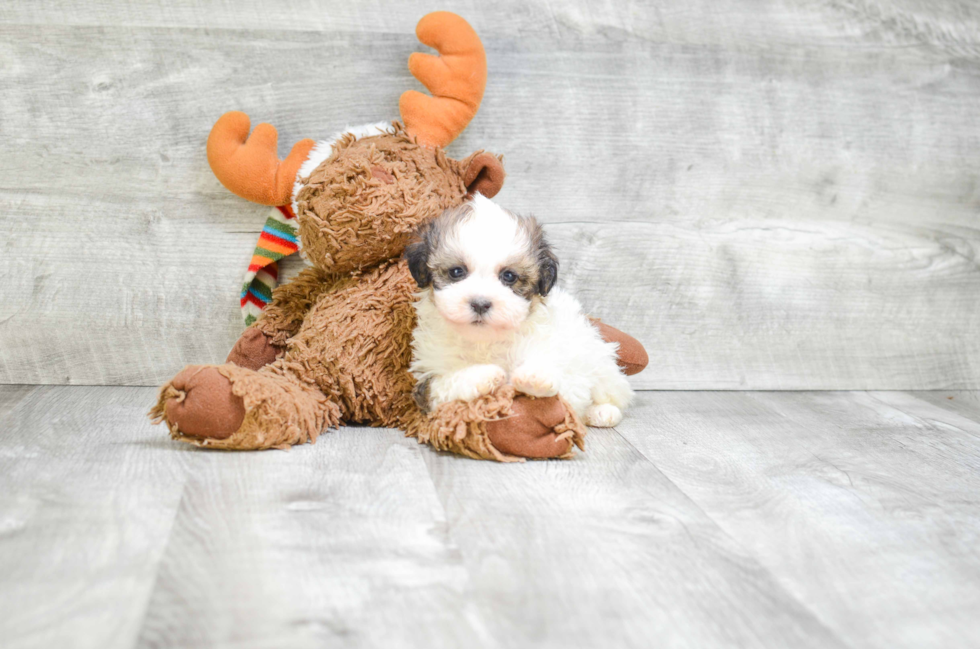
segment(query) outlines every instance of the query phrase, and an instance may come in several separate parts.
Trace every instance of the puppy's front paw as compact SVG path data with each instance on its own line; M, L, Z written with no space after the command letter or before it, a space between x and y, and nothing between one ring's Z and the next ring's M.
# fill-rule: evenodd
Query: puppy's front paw
M469 366L465 369L434 380L431 390L430 398L433 409L443 403L458 400L469 401L492 392L506 382L506 372L501 367L491 364Z
M607 403L602 404L596 404L588 407L584 414L584 418L587 425L594 427L607 428L615 426L621 422L623 415L621 410L614 405Z
M558 381L549 373L538 369L522 366L516 369L511 377L511 384L520 392L531 396L540 397L548 397L555 396L558 392Z
M506 373L504 369L496 365L487 364L485 365L477 365L470 368L465 377L465 381L462 387L467 396L461 397L465 400L470 400L490 393L498 387L504 384L506 380Z

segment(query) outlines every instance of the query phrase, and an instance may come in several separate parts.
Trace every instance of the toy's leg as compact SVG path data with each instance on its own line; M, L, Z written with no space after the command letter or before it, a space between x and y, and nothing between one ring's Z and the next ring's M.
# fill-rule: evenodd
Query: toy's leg
M427 416L420 416L409 428L410 434L440 450L449 451L475 458L502 461L519 461L525 458L540 459L572 457L575 445L584 450L585 427L569 406L558 396L538 399L516 394L512 386L504 386L490 394L469 402L456 401L442 405Z
M591 322L598 330L603 339L607 342L613 342L619 345L617 354L618 358L617 363L626 375L630 376L641 372L647 365L649 361L648 355L641 343L631 336L595 318L590 318Z
M226 362L250 369L257 370L282 356L287 346L287 341L299 331L307 313L320 296L334 288L338 282L336 278L314 268L306 268L291 280L275 289L271 301L256 322L245 330L227 357Z
M150 413L155 422L166 422L173 438L200 446L227 449L253 449L282 448L315 440L327 427L338 424L341 409L315 388L304 383L275 365L256 371L229 364L217 366L188 366L161 388L158 402Z
M272 342L272 337L265 333L258 327L253 326L247 328L236 342L226 359L226 363L231 363L247 369L257 370L274 361L284 353L284 348L275 346Z

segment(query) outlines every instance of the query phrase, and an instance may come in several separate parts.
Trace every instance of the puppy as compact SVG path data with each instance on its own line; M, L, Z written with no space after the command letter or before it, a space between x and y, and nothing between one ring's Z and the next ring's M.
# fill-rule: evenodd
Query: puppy
M633 392L616 363L617 344L605 342L583 313L577 299L555 286L559 265L538 224L532 217L515 215L478 194L472 200L424 225L404 253L411 273L420 288L416 303L417 323L413 334L411 371L417 381L414 398L425 412L452 400L470 400L490 392L509 381L519 392L539 398L560 394L589 426L610 427L618 424Z

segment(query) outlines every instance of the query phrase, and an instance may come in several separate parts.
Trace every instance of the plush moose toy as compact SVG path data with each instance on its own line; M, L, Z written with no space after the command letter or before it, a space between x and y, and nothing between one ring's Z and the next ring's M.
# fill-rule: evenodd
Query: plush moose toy
M223 185L245 199L279 208L287 218L294 215L304 255L311 266L271 293L271 300L240 338L223 365L188 366L162 387L151 417L166 422L173 438L200 446L225 449L283 448L315 440L322 431L341 422L399 428L436 448L482 459L563 458L571 455L574 444L581 448L585 427L559 397L532 399L506 386L473 401L448 403L424 415L412 400L414 380L408 371L414 322L413 295L417 288L401 256L415 228L478 192L490 198L501 189L505 174L499 157L479 151L459 161L449 158L443 150L475 116L487 79L485 53L476 32L461 17L442 11L425 16L417 26L418 39L442 55L411 54L408 68L434 96L408 90L399 100L403 123L361 127L327 142L299 141L284 161L277 158L277 131L269 124L259 124L249 138L250 118L236 111L221 116L210 133L207 149L210 166ZM597 322L606 340L619 342L620 364L628 374L643 369L648 359L641 345L631 337ZM269 237L283 245L292 238L284 226L281 237Z

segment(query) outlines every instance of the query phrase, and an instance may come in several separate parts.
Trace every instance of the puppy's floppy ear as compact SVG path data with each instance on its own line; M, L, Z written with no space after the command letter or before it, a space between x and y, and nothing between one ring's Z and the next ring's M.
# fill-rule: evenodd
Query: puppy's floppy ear
M426 230L420 232L418 238L405 249L404 256L408 264L409 269L412 276L420 288L427 288L432 282L432 276L428 266L428 259L430 251L429 238Z
M559 262L546 240L542 237L539 241L537 255L539 277L537 291L542 296L546 296L554 286L557 280Z

